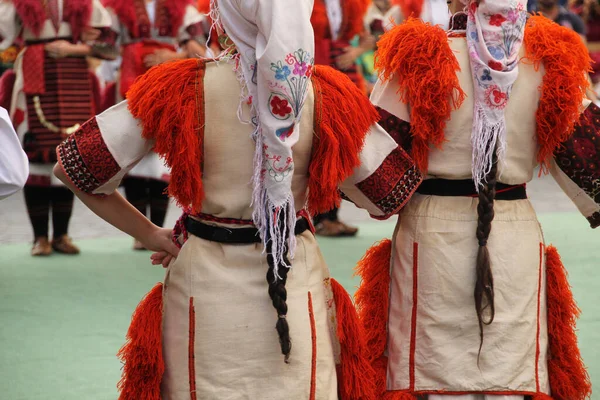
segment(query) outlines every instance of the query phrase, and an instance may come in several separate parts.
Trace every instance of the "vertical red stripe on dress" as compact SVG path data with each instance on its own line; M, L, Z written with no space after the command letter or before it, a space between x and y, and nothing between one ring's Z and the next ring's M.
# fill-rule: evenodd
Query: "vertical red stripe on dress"
M538 289L537 312L537 324L536 347L535 374L536 386L536 392L540 393L539 372L539 360L541 351L540 348L540 338L541 324L540 320L541 304L541 291L542 287L543 267L544 245L543 243L540 243L540 251L539 258L540 256L539 267Z
M317 349L316 326L313 308L312 297L311 292L308 292L308 309L310 321L311 330L312 352L311 370L310 393L309 400L316 400L316 373Z
M416 241L413 245L413 303L411 323L410 355L409 363L410 373L410 390L414 392L415 386L415 362L416 340L416 326L417 312L418 290L418 244Z
M190 395L190 400L197 400L196 393L195 370L195 310L194 306L193 297L190 297L189 312L189 346L188 365L189 373Z

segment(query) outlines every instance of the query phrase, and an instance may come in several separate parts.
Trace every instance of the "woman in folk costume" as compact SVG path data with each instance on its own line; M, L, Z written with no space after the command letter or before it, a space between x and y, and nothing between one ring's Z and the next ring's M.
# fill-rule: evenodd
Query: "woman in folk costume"
M312 2L293 0L219 0L212 3L212 17L224 43L235 44L217 63L193 58L154 67L130 88L128 99L91 120L59 147L57 173L93 211L155 251L152 262L168 266L165 283L156 287L138 307L128 334L129 340L120 353L125 363L120 399L260 399L337 399L339 390L343 399L376 399L370 379L373 373L362 354L364 349L353 304L343 288L330 277L312 232L308 212L322 212L340 203L338 190L380 219L392 215L405 204L422 179L411 160L374 121L379 118L373 106L345 75L325 66L313 66L313 34L309 20ZM181 251L170 240L172 232L149 222L115 191L122 177L152 149L164 158L171 170L170 195L187 210L174 233Z
M0 5L0 49L4 49L20 38L26 45L14 64L14 74L7 73L3 77L6 81L0 86L11 93L10 116L29 159L30 165L30 175L24 193L35 237L32 255L49 255L53 250L68 254L75 254L79 252L68 236L68 226L73 204L73 194L52 176L52 167L56 161L55 147L94 114L98 102L93 95L93 81L88 71L86 56L111 57L114 41L109 31L110 17L98 0L1 0ZM52 209L53 239L51 244L48 239L48 224L50 209ZM7 94L0 94L1 99Z
M525 1L503 0L469 1L466 30L449 32L412 19L386 33L378 44L377 65L382 78L372 93L372 102L399 118L398 133L426 179L400 214L393 240L376 245L358 265L362 281L356 299L370 351L368 356L377 371L381 399L582 400L590 396L590 382L578 350L574 324L578 313L566 277L566 273L556 249L546 245L534 211L526 195L525 184L532 179L536 164L549 171L594 228L600 225L600 171L600 110L584 98L590 60L580 36L538 15L527 19Z
M113 31L119 35L122 60L117 84L110 86L106 93L106 100L109 106L126 98L127 92L137 77L145 73L151 67L169 60L205 55L204 16L200 14L191 0L104 0L105 5L111 14ZM168 197L165 193L169 178L169 170L156 154L150 154L135 167L123 181L127 199L144 215L148 214L153 223L163 226L168 206ZM135 242L134 249L144 249L140 242Z
M360 55L371 49L374 43L371 38L363 34L363 19L367 9L368 2L364 0L315 0L311 18L311 23L314 29L315 41L315 65L328 65L344 73L366 94L367 88L364 78L358 69L356 61ZM338 207L313 217L317 234L325 236L353 236L357 234L358 228L350 226L340 221L338 217ZM350 43L357 35L361 35L358 46L354 47Z

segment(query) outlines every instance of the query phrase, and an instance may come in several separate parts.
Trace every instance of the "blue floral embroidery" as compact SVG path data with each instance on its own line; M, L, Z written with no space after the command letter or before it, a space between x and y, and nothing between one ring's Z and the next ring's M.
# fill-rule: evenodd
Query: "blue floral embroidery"
M481 77L481 81L492 81L491 73L490 69L486 69L488 68L484 69L483 74Z
M275 73L275 79L279 80L280 81L286 81L288 77L291 73L289 66L285 65L280 61L276 64L272 64L271 67L271 71L272 69Z
M505 57L504 50L499 46L490 46L489 49L489 51L493 58L497 60L503 60Z
M275 118L283 120L290 118L299 118L299 114L304 102L312 74L314 59L311 54L301 49L287 55L284 60L271 63L271 69L274 73L274 77L277 82L271 82L272 93L269 99L269 104L271 113ZM293 133L293 124L289 127L280 129L276 133L279 138L283 141Z

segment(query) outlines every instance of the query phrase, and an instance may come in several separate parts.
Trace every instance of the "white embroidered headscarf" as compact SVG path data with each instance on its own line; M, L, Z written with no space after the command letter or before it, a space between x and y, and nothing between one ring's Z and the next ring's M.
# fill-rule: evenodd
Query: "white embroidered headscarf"
M242 101L251 105L251 115L247 119L239 111L240 121L253 124L254 129L253 138L255 142L253 185L253 219L267 250L274 259L276 278L280 278L279 267L290 267L287 257L293 258L296 242L294 231L296 220L296 213L292 188L294 165L292 148L299 139L299 123L303 106L308 92L314 61L314 36L310 20L314 0L211 0L211 17L218 32L225 32L238 51L236 67L239 78L245 90Z
M497 147L499 161L501 165L505 158L506 146L506 133L505 110L513 85L518 75L518 56L522 44L527 16L526 7L526 0L468 0L467 40L474 85L474 101L475 105L471 140L473 147L472 174L478 191L491 169L493 153Z

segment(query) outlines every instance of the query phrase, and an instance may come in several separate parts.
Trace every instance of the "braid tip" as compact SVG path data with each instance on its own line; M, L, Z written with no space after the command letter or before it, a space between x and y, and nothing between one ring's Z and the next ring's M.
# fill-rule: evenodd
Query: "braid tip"
M290 364L290 354L286 354L284 357L284 361L286 364Z

